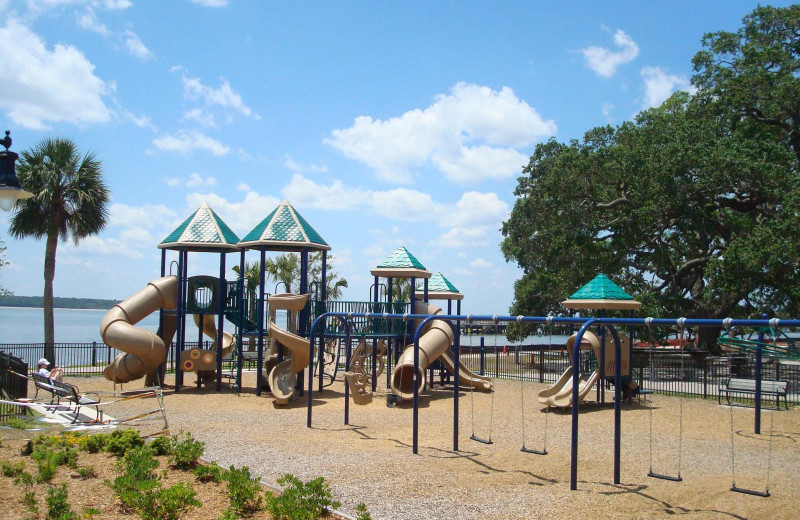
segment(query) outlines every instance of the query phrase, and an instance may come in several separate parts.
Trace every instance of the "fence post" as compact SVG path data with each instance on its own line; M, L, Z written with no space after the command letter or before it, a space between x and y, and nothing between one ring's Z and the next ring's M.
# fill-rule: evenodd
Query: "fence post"
M112 360L111 355L111 347L109 346L107 346L107 364L109 364L110 365Z
M495 348L494 346L495 354L495 378L499 378L499 349L497 348L496 341L495 342Z
M92 367L96 367L97 355L97 345L96 341L92 341Z
M539 352L540 356L539 371L539 382L542 383L544 382L544 365L545 359L544 352L544 348L542 348Z
M480 337L480 355L479 359L480 363L480 375L485 375L485 350L484 337Z
M708 356L705 356L705 361L703 364L703 397L707 399L708 393L707 395L708 373Z

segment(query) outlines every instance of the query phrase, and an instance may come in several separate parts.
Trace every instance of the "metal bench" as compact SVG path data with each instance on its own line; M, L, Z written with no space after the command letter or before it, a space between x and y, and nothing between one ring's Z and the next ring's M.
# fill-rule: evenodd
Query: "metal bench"
M731 394L738 395L755 396L756 390L756 379L732 378L728 379L727 384L719 387L718 397L718 401L721 405L721 398L723 394L726 396L727 404L731 404L730 398ZM775 397L776 405L776 409L780 409L780 398L783 397L786 410L788 408L787 391L788 385L787 381L761 380L761 395L768 397Z
M94 407L96 418L90 422L102 422L103 416L103 412L97 405L101 403L98 393L96 399L88 397L86 394L80 394L78 387L74 385L54 380L50 383L57 388L67 393L65 399L71 403L75 403L75 411L73 423L77 422L80 416L80 412L81 406L87 406Z
M55 385L56 382L38 373L35 372L31 374L31 378L33 379L36 390L34 397L35 400L40 389L50 393L51 395L51 404L55 403L59 403L61 398L66 398L70 396L70 392L66 389L60 386Z

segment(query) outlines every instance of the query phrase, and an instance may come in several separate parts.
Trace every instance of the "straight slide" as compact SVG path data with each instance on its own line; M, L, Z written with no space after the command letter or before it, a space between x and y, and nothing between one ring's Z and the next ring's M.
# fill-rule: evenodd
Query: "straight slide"
M459 384L471 387L481 391L487 392L491 390L493 385L491 378L476 374L471 371L459 361ZM449 352L444 352L439 358L446 370L452 374L455 374L454 361Z

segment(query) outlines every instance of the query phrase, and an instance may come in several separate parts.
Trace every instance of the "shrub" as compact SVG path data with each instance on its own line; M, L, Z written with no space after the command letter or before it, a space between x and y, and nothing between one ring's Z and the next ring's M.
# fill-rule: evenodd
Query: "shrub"
M277 520L312 520L331 509L339 507L340 503L332 500L332 496L328 485L321 476L306 483L292 475L288 474L278 478L277 483L284 488L282 495L267 497L266 510Z
M219 516L217 520L240 520L241 516L235 512L232 508L229 507L223 511L221 515Z
M92 467L82 467L77 469L77 472L80 478L84 480L91 478L96 478L96 470Z
M24 492L23 503L28 509L31 512L38 517L38 506L36 498L35 491L31 490Z
M4 460L0 462L0 471L2 475L7 477L14 478L19 477L24 471L25 466L24 462L20 461L13 463L9 461Z
M199 458L203 455L205 443L195 440L189 432L180 431L180 433L171 439L171 444L172 452L169 457L169 463L180 469L190 469L196 466Z
M155 455L160 456L170 455L172 452L172 445L171 441L169 437L165 435L160 435L153 440L149 445L151 449Z
M84 508L83 516L88 519L95 515L97 515L101 513L101 511L93 507L89 507L85 509Z
M124 430L116 430L110 433L105 446L106 450L118 457L124 456L129 450L143 446L144 446L144 441L136 431L128 429Z
M48 491L46 499L47 509L47 520L78 520L77 516L71 509L67 501L67 487L65 483L58 486L51 486Z
M215 463L212 463L208 465L198 465L193 471L193 473L197 479L202 482L214 482L218 483L222 481L225 476L224 473L225 473L224 469L219 466Z
M359 503L355 509L356 514L357 512L356 520L372 520L371 516L367 509L367 506L363 503Z
M262 498L261 493L260 478L252 478L247 465L237 470L232 465L226 475L227 483L227 489L230 501L232 511L239 515L247 515L256 511L262 508Z
M97 453L106 449L106 445L110 436L105 433L99 433L86 436L78 443L81 449L90 453Z
M27 429L30 425L30 421L21 418L15 417L9 417L5 422L5 426L16 429L23 430Z
M144 494L145 499L142 502L144 507L137 511L141 516L143 520L178 520L183 513L188 511L195 507L199 507L203 504L196 499L196 494L191 483L182 483L182 482L165 489L158 488Z

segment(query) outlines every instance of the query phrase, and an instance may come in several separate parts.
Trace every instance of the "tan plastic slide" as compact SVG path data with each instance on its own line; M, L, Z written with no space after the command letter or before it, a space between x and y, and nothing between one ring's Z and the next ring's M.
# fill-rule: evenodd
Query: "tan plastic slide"
M448 351L454 339L453 330L445 320L433 320L428 323L419 338L419 360L417 385L420 391L425 388L426 380L426 370L429 365ZM413 400L414 384L414 344L407 346L394 369L391 380L392 391L400 396L402 400ZM433 304L416 301L414 307L414 313L421 314L438 315L442 313L441 309ZM474 387L487 391L492 389L492 382L488 380ZM473 377L483 378L472 373Z
M309 362L309 340L278 327L271 318L269 322L269 334L276 351L279 346L285 347L290 352L290 357L279 363L271 370L268 376L270 390L274 397L274 403L278 405L286 405L294 396L294 392L297 380L297 374L305 369ZM268 301L271 313L276 310L287 310L297 314L305 305L309 295L280 294L271 296Z
M473 373L464 364L459 361L459 381L460 385L465 385L474 388L478 390L487 392L491 390L493 385L491 378ZM455 374L454 365L454 361L449 351L441 354L439 358L446 370L452 374Z
M104 369L104 375L107 379L116 383L126 383L140 378L155 371L166 359L166 347L172 340L175 329L175 317L166 315L161 337L151 331L133 326L158 308L177 309L177 276L167 276L148 283L146 287L122 302L117 304L104 315L100 325L100 335L105 344L124 352L115 358L113 362Z
M214 343L210 349L193 348L182 352L180 356L181 369L188 372L193 371L199 371L205 373L213 372L207 376L211 376L216 374L216 348L217 330L216 326L217 316L210 314L203 314L202 332L207 336L214 339ZM227 332L223 331L222 346L223 344L222 357L226 356L236 344L236 339L234 335ZM196 314L193 316L196 327L200 328L200 315Z
M573 377L573 367L569 366L554 385L538 393L538 401L542 404L546 404L557 407L570 407L572 403ZM582 401L587 395L599 377L599 371L595 370L588 378L583 374L579 374L579 400ZM594 350L597 355L600 351L600 341L592 332L586 331L583 335L581 346L582 349L590 348ZM573 334L567 341L567 349L571 360L572 358L572 351L577 334Z

